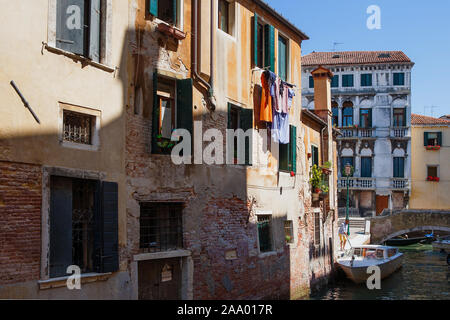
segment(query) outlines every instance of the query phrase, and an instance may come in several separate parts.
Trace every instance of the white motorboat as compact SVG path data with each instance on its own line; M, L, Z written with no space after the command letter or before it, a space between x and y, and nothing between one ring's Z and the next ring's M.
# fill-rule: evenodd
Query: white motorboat
M444 237L446 238L441 238L436 241L432 242L432 244L433 250L440 251L445 251L446 253L450 253L450 241L449 237Z
M349 279L356 283L361 283L366 282L367 278L373 274L371 273L366 273L369 266L379 266L381 273L381 279L386 278L402 266L403 257L403 253L400 253L396 247L377 245L362 245L360 246L355 246L342 255L342 257L337 260L338 265L345 273Z

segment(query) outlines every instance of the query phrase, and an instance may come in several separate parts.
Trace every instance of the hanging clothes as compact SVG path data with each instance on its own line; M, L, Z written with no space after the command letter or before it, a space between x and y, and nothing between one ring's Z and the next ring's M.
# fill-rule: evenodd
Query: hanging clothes
M261 98L260 119L262 121L268 122L272 122L273 117L272 110L272 105L271 88L267 72L263 72L261 76L262 95Z

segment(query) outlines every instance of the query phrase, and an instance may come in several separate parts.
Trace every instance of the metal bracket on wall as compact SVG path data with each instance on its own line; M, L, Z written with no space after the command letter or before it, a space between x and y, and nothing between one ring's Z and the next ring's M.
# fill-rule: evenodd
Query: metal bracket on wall
M11 85L15 90L21 99L24 105L30 112L36 121L40 124L40 120L39 119L32 109L29 104L23 96L19 89L17 87L13 80L10 83Z

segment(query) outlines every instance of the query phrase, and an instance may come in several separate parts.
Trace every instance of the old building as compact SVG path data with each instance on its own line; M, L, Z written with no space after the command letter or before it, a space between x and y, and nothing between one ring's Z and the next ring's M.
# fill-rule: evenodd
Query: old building
M399 209L407 207L410 194L411 150L411 132L410 128L411 110L411 70L414 64L402 51L366 51L352 52L314 52L303 57L302 62L303 106L311 110L315 109L314 83L311 71L320 65L330 69L334 74L331 85L333 125L341 129L343 135L338 138L339 207L346 207L346 198L347 180L343 175L344 165L348 163L355 169L348 181L350 192L350 213L359 216L379 214L385 209Z
M313 112L301 108L301 43L309 37L261 0L134 0L115 2L108 0L40 0L28 5L5 2L1 16L21 37L3 31L0 58L6 64L1 73L0 98L9 108L2 109L0 140L0 298L234 299L297 298L307 296L312 288L327 281L333 266L336 237L337 193L336 129L332 129L331 90L332 72L322 68L315 70L317 109ZM291 97L290 109L283 114L283 138L274 139L274 130L262 118L262 99L271 95L261 75L270 70ZM310 179L314 163L324 171L322 193L317 200L312 201ZM81 267L81 290L70 290L66 287L70 266ZM239 128L250 133L243 138L232 133ZM172 152L180 148L183 157L174 158ZM180 132L184 134L178 141L173 137Z
M450 130L450 121L443 118L435 118L416 114L412 114L411 123L412 130L411 147L414 156L412 160L411 173L412 184L411 188L410 209L433 209L446 210L450 209L450 200L448 196L448 191L450 187L450 156L449 152Z

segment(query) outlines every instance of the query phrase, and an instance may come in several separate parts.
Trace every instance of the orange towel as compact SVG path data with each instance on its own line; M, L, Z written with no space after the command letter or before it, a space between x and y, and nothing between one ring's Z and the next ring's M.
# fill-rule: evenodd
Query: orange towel
M272 122L272 102L271 98L269 85L264 75L264 73L262 73L261 78L262 92L261 101L260 121Z

